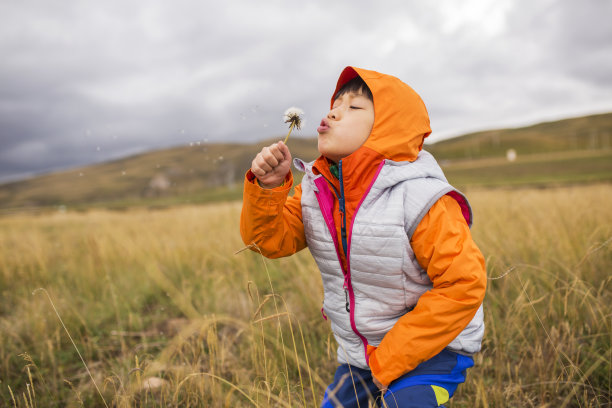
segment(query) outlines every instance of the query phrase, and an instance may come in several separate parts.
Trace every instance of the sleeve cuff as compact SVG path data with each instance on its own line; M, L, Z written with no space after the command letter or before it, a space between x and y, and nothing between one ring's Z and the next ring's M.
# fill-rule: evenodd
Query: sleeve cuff
M390 380L386 378L382 369L381 368L376 355L376 347L368 345L367 347L368 351L369 359L369 366L371 370L372 374L379 382L385 386L387 386L391 383L392 379Z
M245 193L251 196L255 197L266 196L269 198L278 195L284 197L288 191L292 188L293 184L293 176L291 171L288 172L285 178L284 182L281 186L271 189L266 189L262 187L258 184L256 176L249 169L245 175Z

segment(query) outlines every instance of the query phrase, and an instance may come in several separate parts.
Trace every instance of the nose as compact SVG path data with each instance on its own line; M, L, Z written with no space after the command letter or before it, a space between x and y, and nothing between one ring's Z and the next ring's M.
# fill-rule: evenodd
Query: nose
M341 115L341 112L339 108L337 106L336 108L332 108L327 115L327 118L331 120L336 120L340 119Z

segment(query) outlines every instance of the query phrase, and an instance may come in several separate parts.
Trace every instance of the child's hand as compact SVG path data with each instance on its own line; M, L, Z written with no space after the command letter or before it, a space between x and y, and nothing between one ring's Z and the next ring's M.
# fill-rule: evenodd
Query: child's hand
M251 164L251 171L257 178L261 187L269 189L277 187L281 185L290 169L291 159L291 155L288 147L281 141L264 148L257 155Z
M382 394L386 393L387 389L388 388L381 383L373 376L372 375L372 379L374 383L379 389Z

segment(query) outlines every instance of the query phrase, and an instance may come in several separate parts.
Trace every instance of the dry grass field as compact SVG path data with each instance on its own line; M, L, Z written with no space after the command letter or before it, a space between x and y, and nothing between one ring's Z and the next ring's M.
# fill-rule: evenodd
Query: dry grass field
M335 345L328 326L319 313L323 293L317 268L307 251L279 260L266 260L253 251L236 252L243 247L238 231L239 202L154 210L94 211L4 216L0 220L0 407L163 407L318 406L335 369ZM487 328L482 352L450 407L611 407L612 274L612 189L610 184L549 189L467 190L475 212L473 233L487 260L489 283L485 306Z

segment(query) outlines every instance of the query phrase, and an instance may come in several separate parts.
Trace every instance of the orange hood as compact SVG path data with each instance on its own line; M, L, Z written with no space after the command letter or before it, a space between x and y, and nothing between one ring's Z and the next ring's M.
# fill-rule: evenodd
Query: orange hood
M431 133L429 117L425 106L419 95L410 87L395 77L364 69L352 67L346 67L340 75L336 88L333 94L330 107L334 104L333 96L339 91L341 87L356 76L360 76L366 83L372 92L374 101L375 119L373 127L369 137L361 148L369 148L389 159L396 161L414 161L422 148L424 139Z
M394 161L415 161L422 147L424 140L431 133L429 117L425 106L419 95L410 87L395 77L364 69L349 66L342 71L331 99L330 108L333 106L334 96L342 86L355 77L360 76L366 83L372 92L375 115L373 127L369 137L363 145L350 155L342 159L345 180L348 196L360 196L376 172L378 166L383 159L390 159ZM315 168L331 180L327 160L322 156L315 162Z

